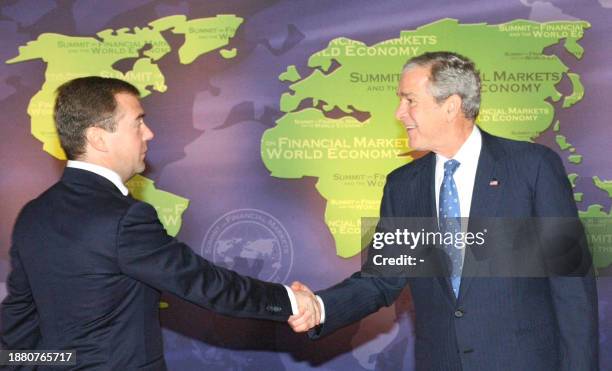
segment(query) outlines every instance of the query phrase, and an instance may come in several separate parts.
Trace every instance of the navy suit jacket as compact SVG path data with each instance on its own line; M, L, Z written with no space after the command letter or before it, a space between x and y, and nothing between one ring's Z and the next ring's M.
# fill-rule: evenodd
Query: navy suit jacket
M158 309L161 291L166 291L205 308L230 316L286 321L291 313L291 306L286 290L282 285L263 282L216 266L194 253L191 248L168 235L159 220L154 208L148 204L123 195L110 181L96 174L78 169L66 168L61 180L23 208L16 222L10 254L12 269L7 282L8 295L2 303L2 341L4 349L76 350L77 369L96 370L165 370Z
M358 272L341 283L318 293L325 304L326 320L311 336L317 338L353 322L385 306L391 305L405 285L410 285L415 311L416 346L415 353L417 370L430 371L476 370L489 371L500 370L517 371L598 370L598 316L596 286L592 273L579 277L524 278L463 276L458 299L453 293L448 278L364 277ZM578 217L572 191L560 158L556 153L542 145L503 139L482 132L482 146L474 186L470 218L485 217ZM381 206L381 217L436 217L434 181L436 155L431 153L388 174ZM485 264L466 251L464 268ZM499 181L497 186L489 185L492 179Z

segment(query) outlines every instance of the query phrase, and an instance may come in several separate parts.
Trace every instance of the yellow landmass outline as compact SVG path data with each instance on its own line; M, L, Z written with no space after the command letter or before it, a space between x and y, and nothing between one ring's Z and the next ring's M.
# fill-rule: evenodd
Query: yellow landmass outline
M15 57L5 62L9 64L38 59L42 59L46 64L45 79L41 88L30 100L27 111L31 119L31 132L34 137L43 143L43 150L59 160L65 160L66 156L59 142L53 118L53 107L56 89L65 82L74 78L88 76L114 77L130 82L140 90L142 98L146 98L153 90L162 93L166 91L165 77L156 62L172 51L162 32L169 30L175 34L184 35L185 40L178 51L180 63L189 64L202 55L216 49L226 46L244 19L233 15L219 15L215 17L188 20L185 15L175 15L153 21L144 27L123 28L116 30L108 29L98 32L95 37L85 37L71 36L54 33L43 33L36 39L19 48L19 54ZM167 192L155 189L152 181L142 176L137 176L128 183L134 197L150 203L157 209L160 219L170 234L175 235L179 231L181 224L181 215L188 205L189 200ZM124 73L112 67L118 62L125 60L133 61L132 68Z
M360 217L377 217L385 176L392 170L411 161L409 144L405 132L393 115L398 102L396 91L402 67L408 58L429 51L448 50L468 56L475 61L483 78L482 110L478 123L483 129L503 137L532 141L552 125L555 107L546 100L559 101L563 96L555 87L565 75L569 78L575 91L566 99L567 105L577 103L583 96L579 76L571 73L558 56L544 54L544 49L561 42L567 51L576 58L582 58L583 50L578 41L590 24L583 21L564 21L543 23L521 20L496 25L480 24L461 24L455 19L443 19L412 30L402 30L398 37L369 45L361 41L342 37L331 40L327 47L309 56L308 65L313 71L302 79L290 65L278 78L292 83L280 99L280 110L286 113L261 138L261 159L274 177L285 178L318 177L316 188L326 200L325 221L335 239L337 255L348 259L361 251ZM369 116L363 123L348 118Z

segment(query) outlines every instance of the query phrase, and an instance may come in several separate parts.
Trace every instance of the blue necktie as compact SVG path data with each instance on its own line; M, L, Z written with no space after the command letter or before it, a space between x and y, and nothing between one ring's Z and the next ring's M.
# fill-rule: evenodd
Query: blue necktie
M439 215L440 229L443 234L448 233L453 233L453 242L457 232L461 232L461 218L459 199L457 188L453 176L454 173L461 163L452 159L444 162L444 176L440 190L439 199ZM450 279L455 296L458 297L459 290L461 279L463 253L461 249L456 248L454 244L444 244L445 250L449 257L451 262L451 270Z

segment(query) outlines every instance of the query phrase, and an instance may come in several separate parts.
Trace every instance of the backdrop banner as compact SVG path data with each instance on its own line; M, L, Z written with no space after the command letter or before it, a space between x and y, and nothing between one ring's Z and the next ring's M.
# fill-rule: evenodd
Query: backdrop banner
M411 149L403 126L393 116L399 102L396 92L403 64L411 57L429 51L450 50L474 59L482 77L482 104L477 123L484 130L503 137L540 143L550 147L562 157L588 237L593 266L598 277L602 370L612 370L612 233L612 154L610 125L612 81L612 0L344 1L111 0L105 1L6 0L0 4L0 233L0 299L6 295L5 283L10 267L8 255L13 224L21 207L59 179L66 160L53 124L52 112L55 88L74 77L94 75L125 79L140 89L148 124L156 135L149 145L146 171L128 181L132 195L153 205L166 229L208 260L253 277L289 284L296 279L319 291L361 269L362 218L377 218L387 173L424 155ZM293 333L287 324L223 317L166 294L160 304L167 364L170 370L222 369L251 370L414 370L414 312L408 288L394 304L317 342Z

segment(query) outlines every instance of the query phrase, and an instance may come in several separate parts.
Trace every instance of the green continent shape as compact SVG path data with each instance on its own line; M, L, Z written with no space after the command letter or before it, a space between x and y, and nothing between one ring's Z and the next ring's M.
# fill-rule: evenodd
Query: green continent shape
M575 202L582 202L584 194L585 193L579 192L575 193L574 194L574 198Z
M287 67L286 71L280 74L279 77L279 81L295 82L302 78L301 77L295 65L291 65Z
M6 63L15 63L35 59L43 59L47 64L44 83L40 90L33 96L28 105L27 111L31 119L31 131L33 136L43 143L43 150L55 157L62 160L66 158L57 136L52 113L56 89L63 83L74 78L92 75L121 78L130 82L140 89L143 96L150 94L149 88L162 92L166 90L165 81L157 65L152 63L149 57L139 58L138 50L154 39L149 32L137 33L128 33L124 30L120 30L115 34L103 32L98 33L106 38L101 41L95 38L83 37L75 37L49 33L41 34L35 41L31 41L19 48L19 55ZM124 59L134 59L133 69L124 74L112 68L113 64Z
M555 138L557 143L561 150L566 150L570 148L571 146L572 145L568 143L566 137L563 135L558 134Z
M608 197L612 198L612 181L608 180L601 180L598 176L594 176L593 178L593 182L596 187L608 193Z
M106 29L97 33L97 37L80 37L51 33L43 33L36 39L19 48L19 55L5 62L9 64L37 59L41 59L47 64L44 83L41 88L30 100L27 111L31 119L31 132L34 137L43 143L43 150L58 159L65 160L66 156L60 145L53 119L53 107L56 89L65 82L78 77L91 76L113 77L122 79L131 83L139 89L143 98L151 94L153 90L162 93L166 91L165 77L155 62L171 52L171 47L163 36L162 31L172 30L180 34L185 34L185 42L181 49L188 58L181 58L182 63L190 63L198 56L211 50L211 45L225 46L234 34L242 19L231 15L224 15L211 18L196 19L188 21L184 15L178 15L163 18L150 22L147 27L122 28L117 30ZM168 214L165 210L169 208L187 207L188 202L184 199L163 191L152 192L150 186L146 192L133 192L136 196L156 207L164 224L171 234L176 234L182 223L172 218L182 216L182 211ZM198 44L199 37L192 35L192 26L197 34L202 29L215 29L217 41ZM118 62L126 60L133 61L132 68L124 73L112 67ZM149 179L138 176L142 183Z
M185 42L181 49L191 57L185 59L181 58L182 63L190 63L198 56L211 50L212 42L197 43L198 38L192 35L202 30L218 30L212 33L217 39L216 45L220 47L228 43L242 19L231 15L221 15L216 17L187 20L185 16L178 15L162 18L149 23L149 27L122 28L118 30L107 29L97 33L98 38L69 36L55 33L43 33L36 39L19 48L19 55L5 62L11 64L41 58L47 65L43 86L31 99L28 106L28 113L31 118L31 131L34 137L41 141L46 152L59 159L66 159L65 154L60 145L54 125L52 113L55 91L63 83L71 79L90 75L119 78L134 84L141 92L141 96L146 97L153 91L166 92L165 78L155 62L170 52L171 48L161 32L171 29L176 33L185 33ZM124 60L134 60L132 69L124 73L113 68L114 63Z
M233 49L224 49L220 50L220 55L225 59L229 59L234 58L237 54L237 49L235 48L231 48Z
M399 37L370 45L344 37L331 40L326 48L310 56L308 66L313 70L310 74L295 81L280 98L280 110L285 113L262 137L261 150L262 160L273 176L283 178L318 177L316 188L327 201L325 220L336 242L337 255L350 258L360 252L359 217L375 216L378 212L384 181L375 181L413 158L401 155L410 152L408 140L402 126L395 119L393 114L398 103L396 92L402 67L408 58L429 51L450 50L473 58L483 75L483 100L479 125L486 130L503 137L532 141L553 124L554 108L546 99L558 101L562 96L555 86L569 70L557 55L543 55L543 50L564 40L571 53L577 55L577 42L590 25L584 21L542 23L520 20L500 25L462 24L453 19L443 19L412 30L401 31ZM362 138L380 140L379 146L361 147ZM368 118L361 122L351 117L363 118L365 114ZM286 79L289 68L278 79Z
M196 19L183 22L173 28L173 33L185 35L185 42L178 50L180 62L184 64L188 64L192 62L201 55L224 46L228 44L230 39L234 36L243 19L234 15L219 15L215 17Z
M362 123L349 116L339 119L328 119L321 111L311 108L300 112L287 114L278 120L276 129L266 131L262 138L261 153L265 166L272 171L273 176L288 178L300 178L304 176L318 177L316 188L328 202L325 213L325 220L333 235L340 257L351 257L360 251L360 218L365 216L374 217L378 215L380 201L386 173L410 160L410 157L399 156L407 151L407 141L403 138L396 138L402 134L400 128L391 121L388 126L381 122L377 127L368 121Z
M553 127L553 131L556 132L558 132L560 129L560 124L559 120L557 120L554 125Z
M577 179L579 175L576 173L570 173L572 174L568 174L568 178L571 184L572 188L575 188Z
M586 211L579 211L579 215L584 225L590 250L591 250L594 266L598 269L606 268L612 265L612 215L603 211L603 206L596 204L589 206Z
M568 73L567 75L570 79L573 89L573 93L569 96L565 96L563 104L563 108L568 108L581 101L584 96L584 87L581 82L580 76L574 73Z
M571 155L569 156L568 157L568 161L574 164L580 164L582 161L582 155Z
M190 200L156 188L153 181L140 175L134 175L126 184L132 196L136 199L144 201L151 204L155 207L159 218L169 235L174 236L179 232L182 222L182 215L189 205Z
M572 32L572 37L568 37L565 42L564 46L566 50L577 58L581 59L584 53L584 48L577 42L581 37L581 30L576 32L576 31ZM590 27L589 23L585 28ZM554 24L555 22L551 22Z

